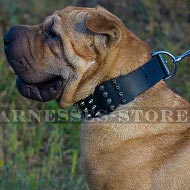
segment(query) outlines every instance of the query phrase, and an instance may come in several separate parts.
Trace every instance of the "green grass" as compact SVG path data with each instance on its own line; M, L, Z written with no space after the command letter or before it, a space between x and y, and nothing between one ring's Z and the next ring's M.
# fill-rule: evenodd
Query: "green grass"
M80 162L80 123L65 122L61 123L35 122L26 122L14 123L4 123L0 122L0 189L15 190L83 190L88 189L85 181ZM190 2L154 0L154 1L146 0L129 1L121 6L120 1L107 0L107 3L100 1L99 4L105 6L121 17L125 24L141 38L149 44L151 50L163 49L168 50L175 54L182 53L189 48L190 41L189 30L189 14ZM73 4L72 1L63 1L61 0L51 1L44 0L40 1L34 0L29 3L22 0L10 1L0 0L0 37L6 32L11 25L20 24L36 24L41 22L45 16L54 11L63 7L67 4ZM54 101L45 104L25 99L18 92L15 85L15 77L13 72L7 63L4 56L2 38L0 38L0 111L4 108L9 109L17 109L22 110L33 109L35 110L39 109L43 111L47 109L54 110L60 110ZM170 87L176 91L186 99L190 101L190 60L184 60L180 65L176 76L168 82ZM79 2L75 1L76 5ZM11 112L9 117L12 117Z

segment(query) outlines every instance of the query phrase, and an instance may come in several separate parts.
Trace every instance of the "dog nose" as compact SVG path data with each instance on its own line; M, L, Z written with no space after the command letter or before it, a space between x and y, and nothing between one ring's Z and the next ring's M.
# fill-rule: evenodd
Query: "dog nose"
M9 45L10 47L10 44L16 40L16 37L18 33L18 29L20 29L16 26L12 27L11 27L9 31L5 34L4 39L4 46L6 49Z
M19 41L21 38L22 36L23 38L25 31L26 33L27 28L23 26L14 26L12 27L11 27L9 31L5 34L4 39L4 47L6 48L15 43L19 43Z
M4 39L4 46L6 47L10 45L10 39L8 34L9 33L5 34Z
M26 61L23 61L23 56L28 57L27 54L27 47L25 42L27 38L25 34L29 31L27 27L22 25L20 26L15 26L11 27L9 31L5 34L4 39L4 48L5 52L8 62L17 74L22 73L29 68L28 67Z

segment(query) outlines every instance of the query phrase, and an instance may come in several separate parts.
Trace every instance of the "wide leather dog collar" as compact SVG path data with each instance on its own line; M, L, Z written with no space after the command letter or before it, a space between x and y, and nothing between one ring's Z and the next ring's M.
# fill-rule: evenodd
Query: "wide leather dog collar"
M99 85L95 89L94 93L86 98L75 104L75 105L80 112L81 116L87 118L85 119L90 119L95 117L99 117L102 115L108 114L113 111L119 106L131 102L136 97L150 88L163 79L167 79L171 77L175 74L177 68L177 64L176 64L179 60L179 56L175 58L171 53L160 51L152 54L152 59L136 70L126 75L115 78L104 82ZM161 54L167 54L172 58L174 65L174 70L171 72L168 67L167 63Z

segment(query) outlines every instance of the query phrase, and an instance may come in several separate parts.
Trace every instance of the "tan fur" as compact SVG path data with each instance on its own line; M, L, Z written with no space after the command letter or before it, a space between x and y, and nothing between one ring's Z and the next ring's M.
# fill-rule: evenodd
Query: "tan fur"
M100 123L85 123L82 128L82 141L83 163L91 189L163 189L189 189L190 187L189 181L190 177L189 172L190 161L189 150L189 123L183 124L171 124L167 123L149 124L138 124L114 123L114 118L106 122ZM128 105L120 107L116 112L122 110L127 110L131 107L137 107L141 108L146 106L153 107L189 107L189 104L171 91L167 89L165 85L160 83L150 90L140 96ZM174 105L175 100L177 105ZM114 111L111 115L115 114Z
M170 90L169 90L164 81L161 81L155 86L139 96L131 103L121 106L109 115L109 119L105 122L107 115L100 118L101 122L83 121L81 146L82 152L82 162L88 184L91 190L188 190L190 189L190 132L189 134L190 123L186 122L182 123L160 122L154 123L142 122L144 123L115 122L115 115L117 119L122 112L125 116L125 113L132 108L170 108L174 110L185 108L189 110L190 104ZM147 45L143 42L130 31L124 25L118 18L100 6L95 9L88 8L68 7L64 9L56 12L46 19L38 34L39 36L46 26L53 18L54 22L54 30L60 35L62 46L60 47L55 45L53 53L41 43L40 48L43 53L43 67L47 68L47 72L58 72L67 79L67 84L59 101L59 105L64 108L84 98L93 93L96 86L102 82L115 77L129 73L147 62L151 57ZM59 56L62 55L64 59Z

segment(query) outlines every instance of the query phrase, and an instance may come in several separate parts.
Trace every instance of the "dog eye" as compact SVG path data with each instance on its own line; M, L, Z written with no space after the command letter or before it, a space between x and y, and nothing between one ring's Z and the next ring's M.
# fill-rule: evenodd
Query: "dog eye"
M48 33L49 37L51 37L53 39L58 39L58 37L56 33L54 33L56 32L51 29Z

